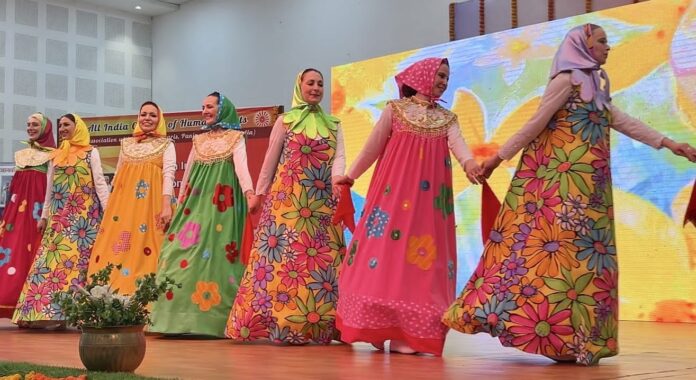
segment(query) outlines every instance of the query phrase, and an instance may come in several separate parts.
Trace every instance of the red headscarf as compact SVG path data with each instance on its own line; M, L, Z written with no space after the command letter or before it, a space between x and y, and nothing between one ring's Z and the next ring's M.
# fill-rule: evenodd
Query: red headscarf
M402 86L407 85L422 94L431 98L431 101L438 100L432 97L432 88L435 81L435 76L441 64L449 64L447 58L427 58L412 64L400 73L396 75L395 79L397 83L400 98L404 97Z
M40 122L41 126L39 137L34 141L29 141L29 145L35 144L38 146L45 148L55 148L56 145L53 132L52 123L50 119L41 113L36 112L28 117L33 118Z

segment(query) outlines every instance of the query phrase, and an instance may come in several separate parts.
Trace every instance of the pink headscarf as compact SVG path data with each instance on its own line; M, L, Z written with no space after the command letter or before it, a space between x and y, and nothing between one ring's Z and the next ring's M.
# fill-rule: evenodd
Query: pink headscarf
M402 86L405 84L422 94L430 97L432 102L433 101L439 100L432 97L432 88L435 81L435 76L441 64L444 63L448 64L447 58L426 58L412 64L400 73L396 75L395 79L397 83L400 98L404 97Z
M596 105L600 110L608 107L611 101L609 79L605 71L599 67L601 66L592 55L591 51L593 47L592 32L590 23L573 28L568 32L560 46L554 58L550 75L550 79L555 78L560 72L570 72L572 84L581 86L581 97L583 101L588 102L594 100ZM604 89L601 86L601 81L602 77L605 81Z

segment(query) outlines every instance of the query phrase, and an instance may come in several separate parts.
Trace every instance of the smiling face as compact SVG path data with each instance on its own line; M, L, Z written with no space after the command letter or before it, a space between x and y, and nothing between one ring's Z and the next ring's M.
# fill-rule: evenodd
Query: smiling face
M58 127L61 140L70 140L74 136L76 124L73 121L66 117L62 117L59 121Z
M216 97L211 95L206 97L203 102L202 109L202 115L204 120L207 125L213 125L217 120L218 109L219 99Z
M324 89L323 76L322 78L321 74L315 71L308 71L302 76L301 81L301 93L303 98L308 104L312 105L316 105L320 103L323 97Z
M150 133L156 129L159 121L159 110L154 105L150 104L146 104L141 107L140 112L138 116L138 122L141 128L144 133Z
M29 117L27 120L27 133L30 141L35 141L39 139L41 131L41 121L33 117Z
M606 63L608 55L610 48L605 31L601 28L595 28L592 32L592 37L593 45L590 50L593 57L599 64L600 66Z
M442 63L435 74L435 78L431 92L433 98L437 98L441 97L446 90L448 85L449 75L449 67L446 63Z

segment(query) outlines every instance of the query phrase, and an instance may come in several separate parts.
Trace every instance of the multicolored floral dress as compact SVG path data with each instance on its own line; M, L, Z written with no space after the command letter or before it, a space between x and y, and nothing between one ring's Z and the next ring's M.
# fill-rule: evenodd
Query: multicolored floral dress
M53 293L84 285L91 253L102 216L101 206L93 180L91 161L95 150L88 150L83 158L78 158L74 165L53 167L53 181L48 212L47 226L42 238L41 243L19 298L12 322L60 321L65 320L60 307L51 301Z
M266 198L248 265L227 324L226 336L239 341L247 341L263 338L278 343L302 344L310 342L329 343L339 337L334 322L338 297L338 267L345 251L344 239L342 229L332 224L331 220L336 204L332 193L331 176L336 147L336 131L331 130L327 137L310 138L304 133L287 132L282 155L270 193Z
M89 274L96 273L110 263L123 266L120 270L114 270L111 275L111 286L122 294L132 294L135 290L136 279L150 273L156 272L160 249L165 236L161 227L157 225L157 218L162 209L163 180L163 158L165 150L172 144L168 138L160 137L142 142L136 142L135 138L126 138L121 141L121 160L119 169L113 185L109 206L105 212L104 220L98 233L89 267Z
M50 154L47 150L30 147L16 152L15 157L17 168L12 180L9 190L10 194L10 202L6 205L0 225L0 285L0 318L11 318L13 314L24 283L39 246L41 235L37 229L37 223L40 219L45 198L47 163Z
M153 323L149 331L174 334L183 333L224 336L225 324L239 285L244 269L240 255L243 231L247 215L247 203L236 174L233 153L237 144L243 143L244 132L226 129L223 133L213 136L211 132L196 135L193 139L193 164L184 191L185 195L174 216L161 252L157 273L158 278L170 277L177 283L181 283L183 287L174 289L154 303L152 314Z
M575 356L580 364L591 364L618 353L618 268L615 242L609 136L612 117L609 109L599 110L593 102L583 102L576 85L567 103L557 111L543 132L525 149L478 266L459 298L451 306L443 318L444 323L457 330L468 333L486 332L498 338L504 346L514 347L527 352L553 357Z
M448 142L448 129L459 128L455 114L439 106L432 108L412 98L390 101L388 107L392 107L391 135L377 164L369 188L363 213L350 244L339 282L341 297L339 304L337 323L345 342L363 341L379 344L387 340L403 340L416 351L441 355L447 329L440 321L442 314L455 297L456 251L452 181L452 164Z

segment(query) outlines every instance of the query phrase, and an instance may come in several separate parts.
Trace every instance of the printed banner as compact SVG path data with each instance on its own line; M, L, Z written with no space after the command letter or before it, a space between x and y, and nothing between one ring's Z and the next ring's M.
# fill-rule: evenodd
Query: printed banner
M98 147L104 172L109 183L116 169L120 148L120 139L131 136L137 120L137 115L122 115L120 116L104 116L83 118L89 129L91 136L91 144ZM264 107L237 108L241 126L246 135L246 144L249 170L255 184L263 162L272 126L283 111L283 106L264 106ZM177 169L175 179L175 189L179 188L191 147L191 142L194 135L203 132L202 128L204 124L200 111L170 112L164 114L167 125L167 133L175 144L177 160Z

